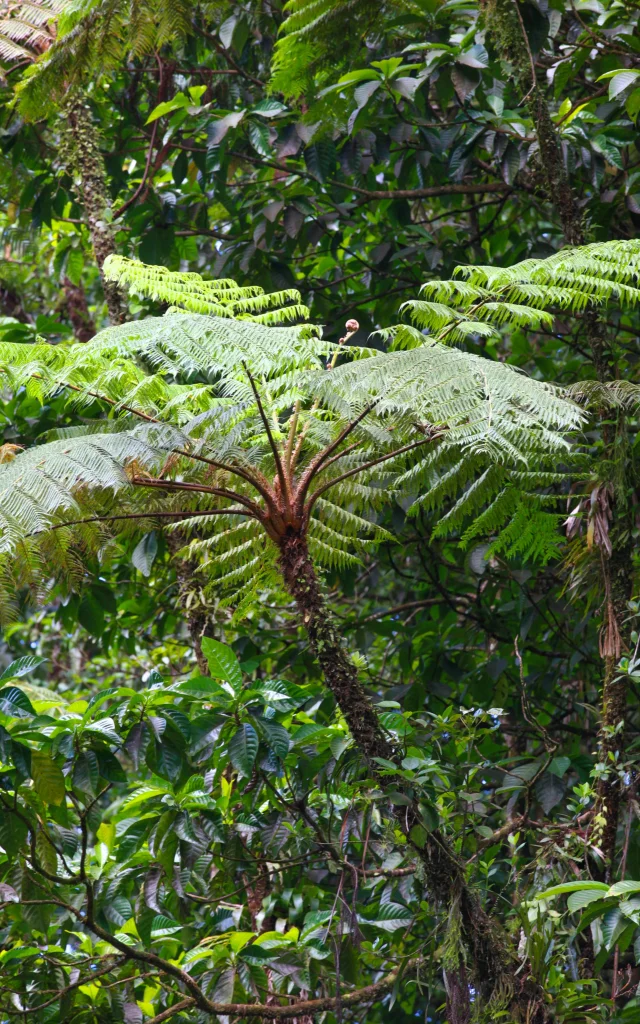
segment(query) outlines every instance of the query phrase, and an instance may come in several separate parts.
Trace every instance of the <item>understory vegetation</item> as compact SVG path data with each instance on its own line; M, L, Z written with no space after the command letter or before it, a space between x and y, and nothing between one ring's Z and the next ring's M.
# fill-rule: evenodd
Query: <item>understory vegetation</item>
M282 1020L297 1024L631 1024L640 1017L640 593L636 547L639 535L640 319L640 41L637 5L626 0L198 0L39 0L2 4L0 31L0 1024L239 1024Z

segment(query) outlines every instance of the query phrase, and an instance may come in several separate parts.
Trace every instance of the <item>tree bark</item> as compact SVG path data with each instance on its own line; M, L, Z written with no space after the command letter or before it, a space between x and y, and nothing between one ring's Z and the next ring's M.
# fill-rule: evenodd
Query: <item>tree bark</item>
M292 534L282 542L279 565L289 593L295 600L313 651L316 655L328 686L343 714L355 741L372 771L377 770L376 758L392 759L395 751L380 725L378 717L358 677L357 670L343 646L339 630L333 618L328 612L316 573L308 552L306 540L298 534Z
M76 285L66 276L63 283L64 291L64 299L68 318L72 325L75 337L81 342L86 342L95 336L96 330L93 320L89 311L85 291L81 284Z
M21 297L5 282L0 282L0 314L4 316L11 317L23 323L30 323L33 321L26 312L23 305Z
M126 320L127 310L123 295L115 283L105 280L102 270L105 259L116 251L113 230L111 224L111 204L108 192L103 158L99 147L98 136L90 111L79 93L71 92L67 98L65 105L66 131L60 151L77 183L78 196L85 210L97 264L101 274L105 298L111 323L118 324Z
M582 246L586 242L582 214L575 197L564 162L561 143L543 92L538 83L534 61L520 12L518 0L485 0L485 18L489 37L502 57L512 65L514 78L532 117L540 152L540 170L548 199L558 215L565 240L570 245ZM630 538L631 526L624 493L616 495L611 481L603 482L612 485L610 552L600 549L605 611L603 630L611 639L603 645L604 670L603 674L601 728L599 743L600 760L609 766L613 765L612 757L623 748L623 729L613 736L613 731L626 716L627 680L616 676L616 664L627 642L629 630L625 623L628 602L633 594L633 574ZM620 781L615 771L610 771L599 781L596 808L605 821L600 844L604 859L603 876L610 880L614 871L617 835L620 812ZM605 329L595 309L586 311L583 322L594 369L599 382L605 383L616 378L617 374ZM614 452L619 436L606 422L603 428L604 451L602 457L605 463L620 462L620 452ZM624 480L618 483L617 492L624 492ZM604 421L609 417L606 409L600 413Z
M464 866L440 829L430 830L425 823L416 797L401 777L392 778L393 786L404 791L412 802L395 811L396 824L419 857L423 882L433 901L448 914L450 925L446 970L449 1024L467 1024L471 1016L471 985L485 1006L508 1009L514 1021L532 1024L547 1024L551 1021L540 986L524 972L516 977L517 958L509 937L484 909L477 896L466 883ZM288 591L294 599L312 651L317 657L326 682L347 722L354 740L373 776L378 778L382 786L389 784L389 777L381 775L377 757L398 764L397 752L382 729L376 711L358 676L356 668L343 645L340 631L328 608L304 537L292 532L281 541L278 564Z

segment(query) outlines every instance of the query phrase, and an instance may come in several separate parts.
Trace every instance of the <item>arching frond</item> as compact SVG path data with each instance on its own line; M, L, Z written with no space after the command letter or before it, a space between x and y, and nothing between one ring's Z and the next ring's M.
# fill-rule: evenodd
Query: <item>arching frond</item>
M302 304L300 294L295 288L266 294L260 286L240 286L230 279L206 280L196 273L172 272L161 266L148 266L138 261L111 254L105 262L104 269L105 277L130 290L133 294L167 304L172 307L190 312L221 317L240 318L248 315L252 319L268 314L273 324L294 319L306 320L310 314L308 308Z
M549 322L542 301L533 307L493 294L500 272L481 268L470 285L478 309L472 317L470 292L446 286L447 301L421 301L410 307L413 319L427 318L436 334L427 338L416 325L401 325L395 332L396 349L386 353L329 344L307 325L269 326L255 321L261 304L277 315L293 294L269 296L226 280L214 282L122 261L114 264L120 280L148 297L220 304L223 316L185 310L105 329L87 344L0 343L0 374L6 386L45 401L55 394L88 418L0 465L0 537L3 549L14 551L32 535L50 536L50 526L70 538L79 519L79 542L89 545L112 529L129 529L163 515L187 536L188 555L201 563L215 592L246 607L257 586L272 587L280 540L290 530L306 532L313 556L325 567L347 567L388 535L376 524L382 506L401 498L411 514L438 514L437 534L458 534L465 544L489 535L501 554L548 559L557 549L557 517L550 489L563 482L563 466L571 457L571 436L581 429L586 413L563 388L534 379L509 364L465 352L444 343L452 329L497 331ZM509 271L506 295L516 280L534 274L539 290L564 288L568 272L557 260L548 285L538 282L540 260ZM565 256L588 277L598 259L613 284L619 263L601 247L596 254ZM613 401L630 401L632 388L611 388ZM338 351L341 358L329 371L325 359ZM593 287L588 301L611 294ZM625 268L625 289L635 288ZM574 392L583 401L589 388Z

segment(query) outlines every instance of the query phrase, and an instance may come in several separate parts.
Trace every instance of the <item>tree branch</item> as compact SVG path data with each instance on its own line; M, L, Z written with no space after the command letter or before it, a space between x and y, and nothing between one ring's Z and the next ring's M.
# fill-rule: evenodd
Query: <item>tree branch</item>
M195 1000L191 997L188 997L170 1007L146 1022L146 1024L162 1024L176 1014L194 1005Z
M252 517L251 513L243 509L214 509L198 511L174 511L162 511L122 514L89 517L72 521L55 524L47 529L47 532L73 526L99 522L107 522L127 520L171 518L186 519L212 515L237 515ZM34 533L27 536L34 536Z
M290 1019L306 1015L311 1016L324 1011L335 1009L338 1005L351 1006L379 998L389 991L404 972L422 964L422 958L416 957L395 968L379 981L368 986L349 992L342 992L339 998L333 996L296 1002L288 1006L265 1004L220 1003L214 1002L210 1004L212 1008L209 1012L222 1016L251 1017L272 1020ZM186 1009L189 1005L193 1005L194 1000L185 1000L152 1019L148 1024L160 1024L181 1009Z
M118 959L113 963L99 969L94 970L91 975L78 979L60 990L51 998L43 1003L36 1006L13 1011L5 1008L2 1012L18 1016L36 1013L43 1010L59 1000L68 993L81 986L92 983L97 978L103 976L111 972L125 963L127 958L123 957ZM35 903L49 903L53 901L25 901L32 905Z
M146 163L140 184L130 198L123 203L118 209L113 212L114 219L119 217L134 203L145 187L148 178L151 165L151 161L155 144L159 119L159 117L154 123L147 155Z

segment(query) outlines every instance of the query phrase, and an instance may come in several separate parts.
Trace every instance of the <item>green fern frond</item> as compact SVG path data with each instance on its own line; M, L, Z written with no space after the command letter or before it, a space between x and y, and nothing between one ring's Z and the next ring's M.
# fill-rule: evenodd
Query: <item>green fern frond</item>
M88 417L88 423L47 438L0 467L0 535L3 551L14 552L28 539L47 559L46 537L61 535L59 550L50 549L54 561L66 545L80 557L118 530L129 536L163 509L185 540L187 555L199 564L215 598L249 607L257 586L275 587L278 543L284 529L306 529L313 556L326 568L354 566L361 554L390 537L377 523L378 510L396 498L412 503L410 511L439 516L437 535L460 533L464 543L488 535L506 556L549 558L558 545L553 489L562 481L562 463L570 457L570 439L585 421L585 412L558 387L535 380L510 365L444 344L455 329L492 332L548 323L543 301L530 306L509 298L518 274L513 267L503 295L492 293L499 272L480 270L477 285L444 287L448 301L420 302L409 308L418 322L424 316L434 334L426 337L415 324L398 327L391 353L329 344L307 325L266 325L255 320L299 305L293 291L266 296L259 289L151 268L129 261L113 261L109 272L144 296L184 306L201 301L224 308L224 315L183 311L108 328L86 344L0 343L0 376L8 390L22 388L42 403L52 398ZM278 511L288 488L295 490L312 473L302 508ZM118 514L136 517L129 522L72 524L113 510L116 494ZM600 258L611 284L616 263L605 254ZM341 363L328 372L326 357L339 350ZM534 520L542 524L536 540Z
M489 550L489 555L502 554L510 558L518 557L526 561L535 561L544 565L552 559L558 557L564 539L559 530L563 515L543 512L535 502L522 501L519 505L507 526L501 531Z
M631 381L623 380L616 380L608 382L602 382L595 380L589 380L576 383L567 388L567 393L570 398L582 404L604 407L614 407L634 408L640 401L640 386Z
M231 279L207 281L196 273L172 272L163 267L146 265L138 261L111 254L104 263L104 274L107 279L129 289L133 294L167 304L173 309L214 316L236 318L246 313L253 319L274 324L308 317L309 309L301 303L300 293L293 288L266 294L258 285L240 287Z
M405 8L404 0L395 0L394 5L381 1L373 5L367 0L290 0L283 7L287 16L283 22L272 63L271 91L282 93L285 97L297 99L303 92L308 96L313 90L318 70L325 67L335 75L335 69L360 35L373 32L386 12Z

